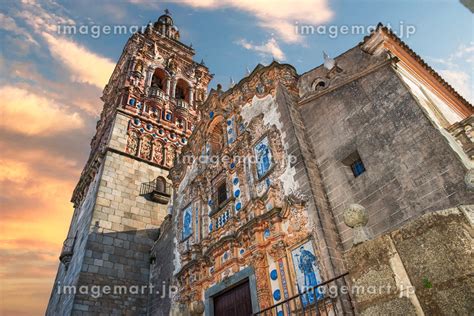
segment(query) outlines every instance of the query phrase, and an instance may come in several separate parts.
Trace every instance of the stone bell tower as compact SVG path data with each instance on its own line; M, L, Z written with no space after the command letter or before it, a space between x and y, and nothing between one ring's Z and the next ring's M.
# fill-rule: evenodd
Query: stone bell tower
M131 288L147 285L149 277L149 251L158 234L158 230L168 212L167 205L172 193L167 178L168 172L199 119L199 105L206 99L207 87L212 77L205 64L193 61L194 49L180 42L179 31L168 11L153 24L149 24L143 33L139 32L130 37L103 93L102 99L104 106L91 143L91 153L72 196L74 211L69 231L60 256L61 261L47 311L47 315L92 314L146 314L146 300L148 292L131 292ZM111 287L110 294L98 293L90 287L105 289ZM114 293L113 286L126 286L125 293Z

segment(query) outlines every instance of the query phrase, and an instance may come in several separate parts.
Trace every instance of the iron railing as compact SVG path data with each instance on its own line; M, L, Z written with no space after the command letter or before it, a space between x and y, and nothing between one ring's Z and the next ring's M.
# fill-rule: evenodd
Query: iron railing
M146 195L152 193L157 193L165 195L171 196L172 192L171 187L167 182L159 179L155 179L155 180L141 184L140 191L140 195Z
M150 182L142 183L140 190L140 195L151 201L163 204L167 204L169 201L172 193L172 189L170 184L160 177Z
M284 300L270 307L264 309L252 315L268 316L311 315L325 316L334 315L342 315L342 311L336 308L337 301L341 294L340 289L341 285L336 281L342 281L344 277L349 274L348 272L319 284L291 297Z

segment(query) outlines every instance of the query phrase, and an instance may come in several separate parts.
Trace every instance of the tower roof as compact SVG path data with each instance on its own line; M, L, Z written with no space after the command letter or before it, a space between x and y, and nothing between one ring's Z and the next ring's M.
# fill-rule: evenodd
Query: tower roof
M156 23L156 24L161 25L173 26L174 24L174 22L171 16L171 14L168 9L165 9L164 14L159 17Z
M176 40L179 40L180 36L179 34L179 30L174 24L174 22L168 9L166 9L164 14L159 17L158 19L154 24L154 28L158 30L158 32L159 32L165 36Z

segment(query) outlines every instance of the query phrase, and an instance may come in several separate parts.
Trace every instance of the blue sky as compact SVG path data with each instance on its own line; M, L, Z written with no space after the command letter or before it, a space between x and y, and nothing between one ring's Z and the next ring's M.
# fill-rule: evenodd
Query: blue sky
M167 2L153 2L146 0L83 0L79 1L31 0L2 0L0 4L0 93L2 97L0 135L0 185L2 192L0 199L2 221L0 225L1 296L0 309L1 315L33 315L42 313L47 303L58 263L57 257L66 234L72 212L70 197L89 152L89 146L102 105L99 98L129 35L103 35L97 38L87 35L62 36L56 33L56 25L92 26L142 25L155 20L168 8L180 30L182 42L192 44L196 51L196 61L203 59L215 75L211 88L220 83L227 88L231 75L236 82L259 63L268 64L273 58L294 65L300 74L321 65L323 49L331 56L337 56L360 42L365 34L340 35L334 38L328 34L298 35L295 31L295 24L337 28L341 32L343 26L389 24L398 32L401 24L415 27L416 33L402 39L466 98L473 101L474 25L472 13L457 0L435 1L401 0L397 1L259 0L186 0Z

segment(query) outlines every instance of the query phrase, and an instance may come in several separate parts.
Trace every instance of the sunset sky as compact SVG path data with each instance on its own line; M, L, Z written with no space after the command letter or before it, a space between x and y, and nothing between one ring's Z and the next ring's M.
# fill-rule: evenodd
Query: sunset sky
M273 59L292 64L302 73L321 64L323 50L334 57L357 44L366 34L323 34L301 35L295 31L297 25L328 26L338 27L358 25L366 27L379 23L390 24L396 32L413 25L416 34L401 38L466 98L473 102L474 26L472 13L458 1L393 1L263 0L177 0L169 2L152 2L148 0L108 1L2 0L0 4L0 93L2 97L0 135L1 224L0 249L0 315L42 315L45 310L59 262L58 258L73 210L70 197L89 152L89 146L102 105L99 97L130 34L87 34L65 35L57 33L57 25L93 26L143 25L158 18L167 7L180 30L182 42L194 45L198 62L202 59L215 75L211 88L220 83L227 88L231 76L236 82L258 63L268 64Z

